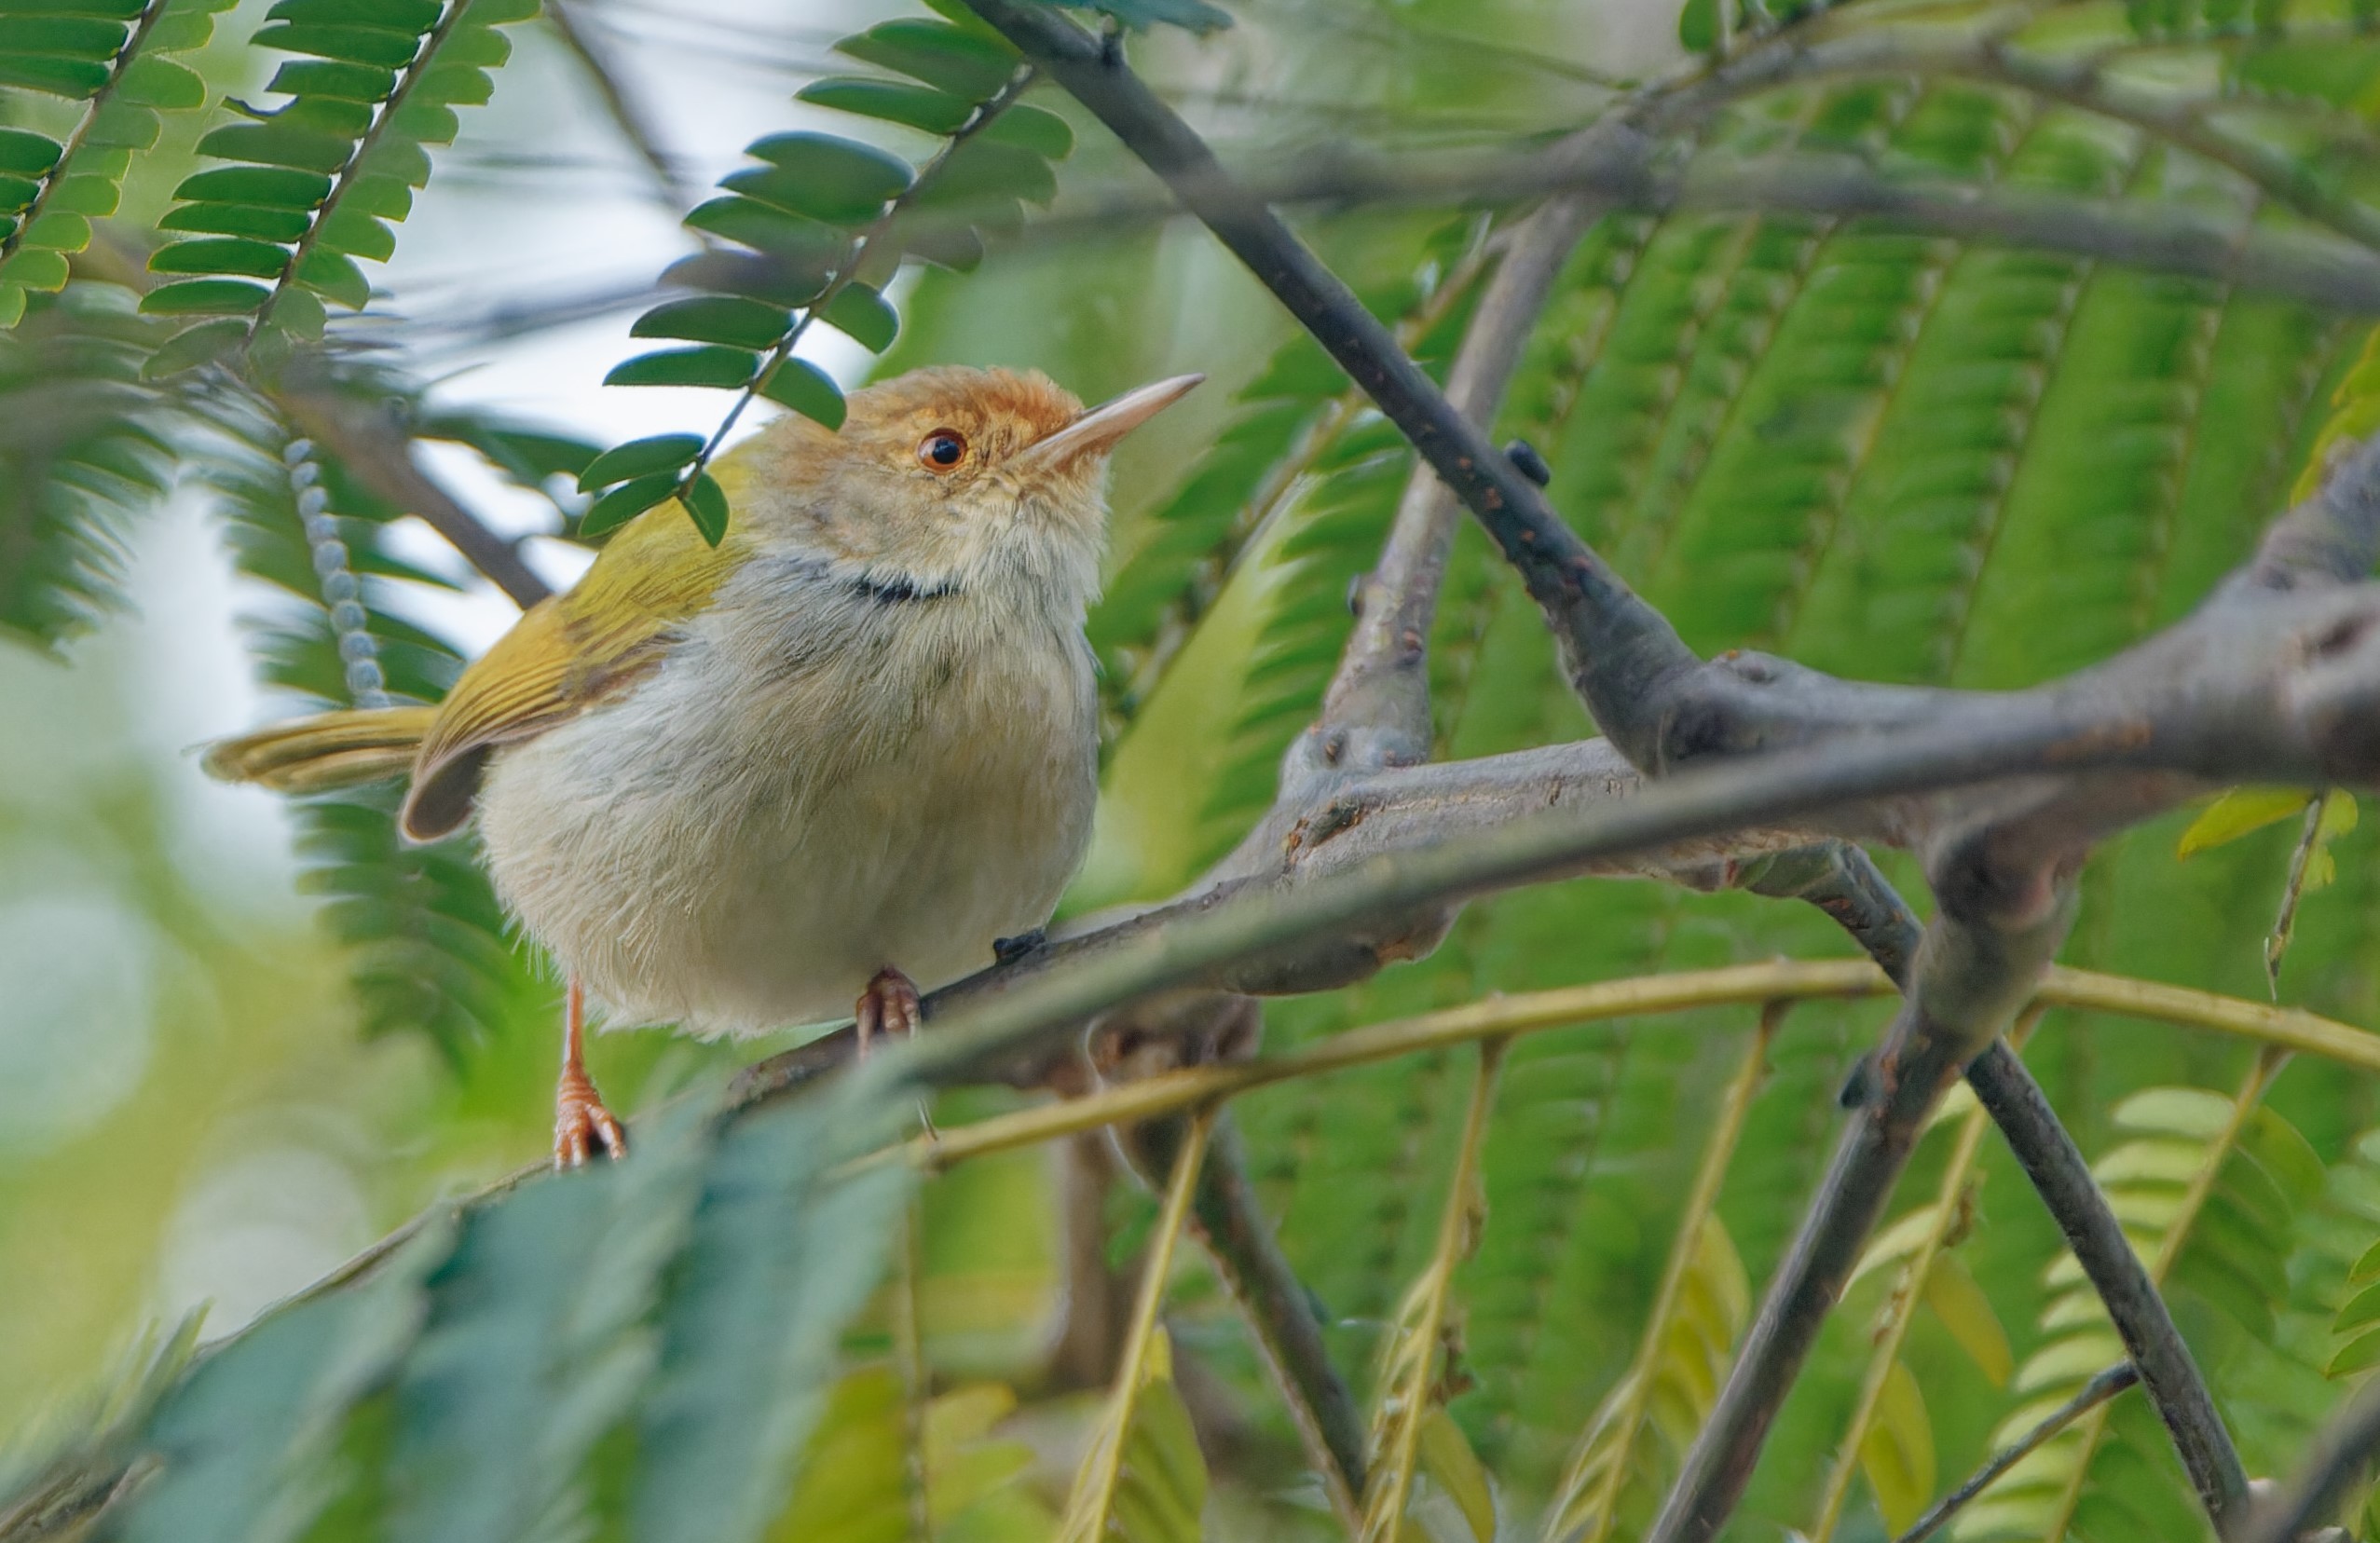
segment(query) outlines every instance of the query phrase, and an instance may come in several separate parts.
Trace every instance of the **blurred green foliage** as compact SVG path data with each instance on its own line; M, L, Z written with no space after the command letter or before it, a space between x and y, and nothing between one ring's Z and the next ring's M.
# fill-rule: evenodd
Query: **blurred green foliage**
M464 653L420 598L453 580L330 447L298 444L265 374L229 357L178 375L153 365L174 324L144 321L130 294L162 226L219 237L185 212L268 206L186 194L199 135L266 73L250 37L354 24L315 64L357 63L401 33L409 49L459 13L406 5L403 28L341 0L235 13L187 60L209 107L160 100L157 148L124 146L121 216L0 337L0 1443L62 1495L136 1450L164 1460L110 1526L134 1536L347 1538L1049 1536L1098 1402L1046 1354L1084 1262L1129 1263L1154 1208L1048 1151L965 1165L912 1191L899 1167L846 1165L898 1131L909 1105L814 1098L724 1127L700 1099L751 1048L600 1041L595 1069L630 1110L648 1111L636 1160L457 1212L450 1198L539 1154L555 992L494 908L465 845L401 851L370 798L278 819L258 797L199 788L181 745L237 725L228 608L189 608L232 556L266 681L313 702L436 698ZM2209 588L2305 475L2319 446L2373 422L2366 323L2252 292L1855 223L1712 214L1600 220L1561 275L1498 430L1529 439L1554 471L1550 496L1703 649L1755 646L1874 679L2010 688L2072 671L2173 620ZM1246 829L1350 627L1347 581L1370 562L1412 458L1315 348L1199 234L1180 226L998 242L974 263L875 275L901 309L883 368L978 361L1044 368L1087 398L1197 367L1215 389L1120 460L1108 599L1091 621L1106 672L1108 767L1095 853L1068 904L1076 910L1179 889ZM1741 1011L1600 1024L1511 1046L1480 1155L1486 1221L1455 1277L1437 1441L1470 1448L1494 1473L1495 1508L1513 1532L1535 1527L1566 1460L1638 1353L1669 1259L1705 1297L1649 1366L1659 1386L1691 1390L1723 1359L1737 1277L1774 1266L1824 1159L1844 1069L1881 1008L1812 1003L1778 1031L1740 1146L1689 1255L1678 1217L1751 1017ZM2284 1470L2357 1372L2379 1191L2373 1088L2210 1036L2054 1013L2027 1054L2159 1262L2253 1473ZM1594 7L1252 4L1224 34L1148 34L1133 54L1238 148L1293 157L1356 132L1398 149L1552 130L1578 122L1678 36L1676 7L1645 7L1659 48L1627 58L1626 18ZM1452 1054L1268 1088L1236 1106L1265 1206L1366 1400L1379 1338L1438 1249L1469 1062ZM1757 94L1715 120L1708 155L1796 147L1960 182L2208 210L2291 226L2254 187L2129 125L1984 85L1896 76ZM1910 1322L1892 1456L1940 1482L2113 1358L2051 1228L1995 1141L1976 1160L1972 1220L1947 1248L1975 1291ZM2099 53L2347 197L2370 197L2380 42L2367 7L2050 6L2019 40ZM1570 882L1475 906L1428 960L1347 990L1268 1006L1269 1045L1485 995L1848 946L1822 916L1643 885ZM1205 1265L1188 1257L1169 1298L1164 1400L1142 1423L1197 1426L1146 1461L1174 1497L1205 1492L1208 1536L1255 1538L1331 1532L1252 1343ZM2291 832L2263 829L2178 864L2179 813L2094 859L2069 963L2257 998ZM1531 606L1473 530L1459 539L1432 645L1439 749L1448 757L1572 738L1587 731ZM2129 1398L2015 1480L1963 1536L2036 1536L2070 1514L2094 1538L2186 1536L2195 1523L2154 1422ZM1463 210L1326 212L1310 235L1432 369L1443 369L1503 222ZM374 261L469 115L373 141L357 122L339 158L290 139L212 139L252 172L314 153L330 182L294 214L371 206L328 249L343 258L309 279L297 225L238 232L283 254L274 290L361 303ZM391 357L335 356L335 386L541 500L548 531L593 457L576 437L445 410ZM1780 1423L1735 1536L1808 1524L1870 1358L1860 1292L1829 1330ZM2282 997L2355 1023L2380 1020L2373 822L2337 839L2279 978ZM418 1232L354 1282L267 1315L145 1392L84 1410L107 1356L206 1296L206 1334L256 1312L429 1206ZM1692 1420L1674 1391L1628 1450L1637 1460L1613 1514L1633 1536ZM89 93L0 70L0 122L65 136ZM1046 87L1032 102L1073 124L1087 183L1124 173L1120 153ZM942 89L950 56L888 55L919 19L847 52ZM1895 1215L1934 1204L1950 1140L1928 1138ZM1477 1533L1451 1497L1424 1486L1418 1523L1441 1538ZM357 80L314 69L292 102L362 102ZM484 37L472 69L500 96L517 77ZM964 1122L1016 1101L956 1092L936 1117ZM1842 1535L1881 1536L1878 1499L1862 1486ZM1687 7L1688 45L1717 47L1719 7ZM1102 7L1128 20L1183 20L1183 4ZM1180 1534L1182 1506L1150 1505L1141 1523ZM1973 1350L1988 1322L2019 1371ZM289 898L295 879L329 898L312 913Z

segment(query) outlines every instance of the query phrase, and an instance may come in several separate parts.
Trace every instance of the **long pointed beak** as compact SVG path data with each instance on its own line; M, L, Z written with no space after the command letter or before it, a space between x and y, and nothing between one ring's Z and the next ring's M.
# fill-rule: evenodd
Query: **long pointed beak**
M1083 413L1019 453L1014 464L1042 470L1058 471L1085 456L1106 453L1132 430L1188 393L1204 380L1204 375L1193 374L1165 379L1137 388Z

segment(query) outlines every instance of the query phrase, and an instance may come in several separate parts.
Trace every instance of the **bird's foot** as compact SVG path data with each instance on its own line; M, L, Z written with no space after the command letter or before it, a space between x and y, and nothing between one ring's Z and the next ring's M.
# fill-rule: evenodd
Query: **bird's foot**
M855 1021L857 1055L864 1058L874 1037L879 1033L908 1035L915 1032L922 1022L922 1007L917 986L897 969L887 965L872 977L855 1006Z
M627 1146L624 1129L601 1100L591 1080L580 1067L566 1067L557 1084L554 1151L554 1165L558 1170L583 1167L597 1151L615 1160L626 1155Z
M996 964L1009 964L1037 950L1047 942L1046 928L1034 928L1026 933L994 939L992 945Z

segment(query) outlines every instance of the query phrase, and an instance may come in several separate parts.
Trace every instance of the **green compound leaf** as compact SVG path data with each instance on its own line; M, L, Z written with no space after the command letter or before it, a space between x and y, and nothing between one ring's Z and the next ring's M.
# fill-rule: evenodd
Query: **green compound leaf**
M154 255L155 271L264 280L267 294L252 307L251 344L273 334L309 340L322 335L325 302L356 311L370 304L371 285L356 260L387 262L396 250L393 225L410 212L411 192L431 175L427 146L450 143L460 127L451 105L485 102L493 87L486 71L508 59L511 45L498 28L535 14L522 0L399 0L353 6L335 0L282 0L252 41L302 57L280 64L270 88L289 100L269 111L246 110L252 121L217 128L199 141L199 154L236 163L186 179L161 227L238 240L179 239ZM157 314L185 314L203 292L187 292L149 306ZM177 362L224 349L175 349Z
M828 79L803 88L799 99L950 138L918 167L877 146L814 130L766 135L745 148L752 162L721 179L721 191L685 216L688 226L750 251L711 250L670 266L663 282L706 293L658 305L636 322L632 335L680 339L698 347L645 354L613 368L606 384L711 386L742 392L727 417L731 425L759 397L837 430L847 407L837 383L795 352L812 323L824 321L875 352L892 345L900 325L882 289L905 258L969 266L982 255L980 229L1011 230L1020 222L1019 198L1045 203L1057 190L1049 161L1073 144L1062 118L1013 102L1023 83L1014 49L980 25L921 19L882 22L837 45L846 55L910 77L910 81ZM622 485L601 495L586 518L601 530L663 501L646 472L618 469L607 459L598 472ZM714 512L707 454L688 462L672 488L714 543L725 527L724 499Z
M13 324L25 311L28 294L54 293L65 284L68 267L56 254L82 252L92 239L89 218L112 214L132 156L155 145L161 130L158 113L201 107L206 92L200 76L167 56L202 47L210 38L214 15L230 7L234 0L150 0L146 3L37 7L51 14L0 13L0 86L11 85L87 102L82 121L64 143L24 129L0 129L0 329Z
M663 434L633 441L603 453L587 465L578 478L579 488L584 491L659 471L674 471L691 463L703 448L704 439L694 434Z

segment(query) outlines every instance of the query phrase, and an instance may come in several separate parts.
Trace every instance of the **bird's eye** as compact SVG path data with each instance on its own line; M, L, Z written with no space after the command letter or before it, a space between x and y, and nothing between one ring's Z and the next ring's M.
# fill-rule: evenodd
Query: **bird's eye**
M955 430L938 429L927 434L920 443L917 453L920 460L930 471L946 472L957 467L965 457L968 446L965 438Z

